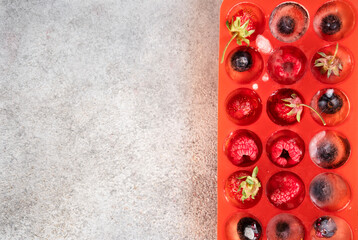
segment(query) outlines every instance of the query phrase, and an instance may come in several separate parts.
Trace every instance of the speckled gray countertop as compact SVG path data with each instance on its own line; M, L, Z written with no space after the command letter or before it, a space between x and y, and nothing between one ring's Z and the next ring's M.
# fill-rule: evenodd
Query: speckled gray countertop
M216 165L218 24L220 0L121 0L117 1L103 0L2 0L0 4L0 182L0 239L119 239L123 240L164 239L216 240Z

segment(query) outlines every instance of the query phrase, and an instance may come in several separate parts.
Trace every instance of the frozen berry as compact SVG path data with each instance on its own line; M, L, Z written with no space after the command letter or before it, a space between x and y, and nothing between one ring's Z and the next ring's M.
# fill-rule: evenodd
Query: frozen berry
M231 58L231 65L234 70L239 72L243 72L248 70L251 68L252 64L252 58L251 54L247 51L238 51L234 53Z
M319 111L320 115L324 120L327 126L335 126L343 122L348 116L350 109L350 104L346 95L340 90L333 88L326 88L328 89L323 89L317 92L315 96L312 99L311 103L311 107ZM317 123L322 124L320 117L313 112L310 112L312 116Z
M346 163L349 158L351 151L350 143L346 137L340 133L333 131L321 131L314 136L311 140L309 145L309 149L310 157L313 162L320 167L327 169L334 169L339 167Z
M338 175L333 173L322 173L315 177L312 181L310 185L310 197L312 202L318 207L323 210L328 211L337 211L347 206L350 201L351 194L350 187L344 179Z
M311 68L312 72L316 79L324 83L333 84L338 83L343 81L349 77L353 69L353 58L352 54L348 49L341 45L336 44L332 44L324 47L318 50L312 59L311 64Z
M230 134L225 143L224 147L226 155L233 164L237 166L249 166L255 163L260 158L262 151L262 144L258 136L253 132L248 130L240 129Z
M352 238L352 232L347 222L340 218L335 216L322 216L317 219L312 225L310 232L310 239L313 240L320 240L324 239L337 240L351 240Z
M316 230L316 234L318 237L325 238L330 238L335 235L335 234L337 230L337 226L334 220L330 217L328 217L324 216L317 219L314 223L314 229Z
M270 30L274 37L283 42L290 43L296 41L302 37L308 29L309 23L309 16L307 10L298 3L290 2L284 2L276 7L271 14L269 24Z
M266 151L270 160L276 165L280 167L292 167L298 164L302 160L304 155L305 147L303 140L296 133L289 130L281 130L276 132L271 136L267 142L266 147Z
M260 239L262 233L262 229L261 226L258 221L250 217L241 218L237 225L237 231L240 238L240 240L256 240Z
M303 240L305 235L305 232L304 227L301 221L296 217L290 214L284 213L277 215L270 220L267 226L267 239L270 240Z
M336 146L333 144L329 142L325 143L324 143L318 146L317 151L317 156L320 160L321 159L329 164L333 162L336 158L338 154L338 150Z
M280 84L288 85L293 84L302 78L305 72L306 65L307 59L304 53L299 49L295 47L291 46L283 46L273 52L268 61L268 65L267 69L269 74L272 79Z
M310 192L315 199L320 202L326 202L331 198L332 192L332 186L329 182L322 179L315 181L314 184L311 185Z
M340 31L342 26L342 22L340 18L337 15L331 14L329 15L328 15L323 18L322 19L320 27L322 32L325 34L330 35L332 35Z
M262 110L262 105L261 100L257 93L251 89L245 88L239 88L230 93L226 100L226 111L229 118L234 122L239 125L247 125L252 123L256 121L260 117Z
M226 223L226 229L225 227L227 240L258 240L262 239L262 227L259 221L253 216L247 213L241 212L240 212L233 215L232 215Z
M285 35L288 35L294 32L295 27L296 23L295 24L295 19L294 19L290 16L285 16L281 17L276 27L278 28L279 32Z
M226 66L226 70L229 75L231 79L238 83L242 84L249 83L259 77L263 71L264 65L263 59L260 53L255 49L251 47L246 46L242 46L233 50L229 55L227 59Z
M250 41L254 41L256 39L257 35L263 33L265 25L265 18L264 14L260 8L255 5L251 3L239 3L232 7L226 17L226 25L227 29L231 36L228 40L222 54L221 63L223 63L225 58L225 54L229 46L234 39L237 43L239 45L245 44L249 45Z
M344 1L336 0L327 2L320 7L316 13L314 18L313 25L315 32L323 39L327 41L337 41L343 38L349 34L352 30L354 26L355 18L354 12L352 8L349 4Z
M299 206L302 202L304 198L305 192L304 185L301 179L295 174L291 172L280 172L275 174L269 179L266 190L267 196L272 204L278 208L285 210L293 209Z
M320 97L319 96L318 102L318 106L319 110L323 113L329 114L333 114L337 113L341 109L343 105L343 101L341 97L335 93L329 94L327 92Z
M303 111L303 107L298 107L294 113L292 107L286 106L289 104L282 99L292 98L293 94L295 97L295 104L299 104L303 103L303 97L296 91L292 89L283 88L276 91L268 98L267 105L267 113L270 119L275 123L282 126L295 124L297 121L297 113Z
M287 239L289 237L290 233L290 227L288 223L283 221L279 222L278 222L276 226L276 236L280 239Z
M262 193L261 183L257 177L258 172L258 168L256 166L252 173L245 171L238 171L230 175L225 184L225 195L228 201L235 206L239 208L244 209L252 207L257 204L260 199L261 199Z

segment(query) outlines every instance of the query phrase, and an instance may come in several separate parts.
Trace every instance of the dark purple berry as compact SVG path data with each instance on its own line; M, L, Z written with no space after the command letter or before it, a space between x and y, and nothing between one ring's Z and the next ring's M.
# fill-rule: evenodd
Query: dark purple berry
M241 218L237 225L237 231L240 238L240 240L256 240L260 239L262 232L262 228L259 222L254 219L249 217Z
M343 105L343 101L341 97L333 92L328 91L320 97L318 101L318 106L320 110L324 113L329 114L334 114L338 112L342 107Z
M277 27L280 33L284 34L285 35L289 35L293 33L294 32L296 23L295 24L295 19L289 16L282 16L277 24Z
M231 58L231 65L234 70L239 72L243 72L249 70L251 67L253 63L253 60L251 54L247 51L238 51L234 53Z
M332 143L330 142L326 142L321 144L320 144L317 149L317 158L323 162L329 163L333 162L336 158L338 154L338 150L336 146Z
M337 15L331 14L323 18L320 26L323 33L327 35L332 35L340 31L340 30L342 26L342 22L340 18Z
M321 202L326 202L330 200L333 190L331 184L323 179L319 179L317 180L312 182L311 186L310 187L310 195L314 197L316 199Z
M290 226L287 222L281 221L277 223L276 228L276 235L278 238L279 239L288 239L288 238L290 235Z
M316 234L318 237L327 238L331 238L336 233L337 229L337 228L336 224L332 218L325 216L317 219L314 223L314 229L316 230Z

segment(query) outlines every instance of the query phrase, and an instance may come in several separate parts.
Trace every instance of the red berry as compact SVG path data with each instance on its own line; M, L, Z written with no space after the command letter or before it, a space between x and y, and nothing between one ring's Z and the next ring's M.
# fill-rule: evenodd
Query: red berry
M287 210L292 209L300 205L304 198L305 191L303 182L296 174L289 172L279 172L271 177L268 183L267 188L267 195L271 203L275 206L281 209Z
M225 193L227 200L235 206L239 208L244 209L252 207L257 204L257 202L261 199L262 193L262 188L259 180L255 177L256 181L255 185L258 189L257 193L254 194L254 196L246 196L246 198L243 194L243 190L240 186L243 182L247 181L247 177L252 176L250 172L246 171L238 171L230 175L225 184Z
M245 88L239 88L230 93L226 101L226 111L230 119L234 122L239 125L246 125L250 124L254 122L258 119L261 114L262 110L262 105L261 100L257 93L251 89Z
M295 104L299 104L303 103L303 99L301 95L296 91L292 89L284 88L276 91L268 98L267 105L267 112L270 119L275 123L279 125L291 125L296 123L297 122L297 118L296 114L291 114L293 115L288 114L292 111L293 108L286 105L289 104L281 99L292 98L292 95L296 95L295 102ZM303 107L300 107L296 109L302 111L303 111Z
M311 63L311 71L315 78L324 83L329 84L335 84L341 82L345 80L350 76L354 66L354 62L352 54L345 46L339 45L339 47L335 59L337 60L332 63L337 65L338 71L338 76L332 72L328 78L327 71L325 71L323 66L316 66L318 60L324 58L319 53L323 53L327 56L334 56L337 45L336 44L332 44L319 49L313 57Z
M263 33L265 26L265 18L264 14L261 9L256 6L256 5L249 3L240 3L236 5L235 5L229 12L227 16L227 20L230 23L238 17L239 17L242 24L246 22L247 21L249 21L247 28L248 31L253 30L255 30L255 32L247 38L251 41L255 39L257 35Z
M288 115L288 113L293 109L290 107L286 106L286 103L284 102L280 102L278 101L275 105L274 111L276 112L277 116L278 117L282 120L286 122L293 123L297 122L296 121L296 115Z
M229 153L231 158L237 160L237 161L236 165L242 163L244 160L244 158L248 160L255 161L257 157L258 153L258 148L254 140L249 138L245 136L241 136L243 137L239 137L234 141L229 149Z
M272 79L277 82L281 84L285 84L287 85L292 84L296 82L302 78L305 72L305 70L307 59L303 52L299 49L295 47L291 46L283 46L275 51L270 57L268 61L268 71Z
M260 8L253 4L249 3L239 3L232 7L229 12L226 19L226 25L231 36L230 40L227 43L222 54L221 63L223 63L225 58L225 54L231 42L235 39L238 44L241 45L244 43L250 46L250 42L256 39L257 35L263 33L265 25L265 18L264 14Z
M262 144L258 136L254 133L250 131L241 129L234 132L230 134L225 143L225 152L227 156L232 163L237 166L248 166L253 164L260 158L262 151Z
M303 158L305 147L304 142L297 133L287 130L282 130L274 133L267 142L266 149L269 159L275 164L281 167L291 167L297 165Z

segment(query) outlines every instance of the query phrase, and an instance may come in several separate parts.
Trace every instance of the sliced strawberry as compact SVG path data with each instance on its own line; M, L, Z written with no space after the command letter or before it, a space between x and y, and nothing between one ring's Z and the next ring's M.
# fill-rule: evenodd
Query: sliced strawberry
M279 172L271 177L268 183L267 187L267 191L268 197L271 203L278 208L287 210L292 209L300 205L304 198L305 191L304 189L304 185L302 181L296 174L289 172Z
M232 163L237 166L248 166L254 164L258 160L261 155L262 151L262 145L260 140L256 134L250 131L242 129L234 132L229 136L225 144L225 152L227 156Z

